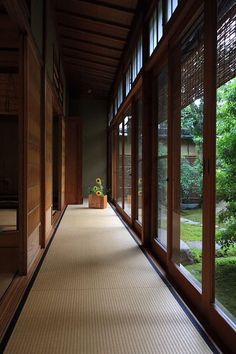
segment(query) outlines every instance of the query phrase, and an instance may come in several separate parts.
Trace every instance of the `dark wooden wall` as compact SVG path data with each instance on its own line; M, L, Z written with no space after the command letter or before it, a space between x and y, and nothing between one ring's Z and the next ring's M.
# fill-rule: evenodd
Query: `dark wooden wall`
M65 205L65 188L66 164L65 151L66 147L65 136L65 118L66 117L62 116L61 129L61 169L61 209L63 209Z
M82 187L82 124L81 120L77 117L68 117L66 120L66 200L67 204L79 204L83 202Z
M47 242L48 238L49 238L52 227L52 128L53 108L52 103L53 105L53 98L52 87L50 82L48 78L46 78L46 89L45 98L46 96L45 105L45 205L43 211L45 214L45 241Z
M28 38L26 45L26 61L27 89L26 98L27 106L25 114L27 147L26 148L27 156L26 160L27 176L27 184L26 188L27 202L27 253L28 255L27 264L29 268L36 256L40 246L40 186L41 182L40 177L41 170L40 165L40 147L41 143L40 136L41 132L40 128L41 120L41 65L31 41Z

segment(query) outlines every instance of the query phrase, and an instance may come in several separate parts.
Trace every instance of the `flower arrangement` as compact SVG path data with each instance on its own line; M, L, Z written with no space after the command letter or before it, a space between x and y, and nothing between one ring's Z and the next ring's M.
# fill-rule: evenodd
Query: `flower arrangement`
M89 194L94 194L92 195L100 196L102 197L106 195L106 190L103 185L102 183L102 179L99 177L97 178L96 179L96 185L92 186L94 187L89 187Z

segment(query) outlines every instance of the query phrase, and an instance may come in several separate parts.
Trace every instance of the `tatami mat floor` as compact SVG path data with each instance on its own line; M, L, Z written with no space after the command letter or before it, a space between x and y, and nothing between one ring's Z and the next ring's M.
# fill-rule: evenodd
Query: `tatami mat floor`
M85 205L68 207L19 318L4 353L10 354L75 354L139 354L173 354L205 354L212 352L209 347L170 291L143 254L119 219L110 207L104 210L89 209Z

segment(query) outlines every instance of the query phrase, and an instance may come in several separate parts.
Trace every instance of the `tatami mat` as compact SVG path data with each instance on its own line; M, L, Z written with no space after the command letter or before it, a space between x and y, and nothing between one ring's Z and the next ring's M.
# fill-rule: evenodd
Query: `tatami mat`
M101 210L89 209L85 206L69 206L66 212L26 302L6 349L4 353L19 354L75 354L151 354L193 354L212 353L208 346L188 317L162 280L152 267L112 209Z

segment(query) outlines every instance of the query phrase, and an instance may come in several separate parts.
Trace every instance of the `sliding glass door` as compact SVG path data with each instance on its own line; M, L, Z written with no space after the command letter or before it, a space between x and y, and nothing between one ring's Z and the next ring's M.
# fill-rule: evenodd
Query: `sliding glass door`
M143 188L142 169L143 163L143 159L142 150L143 146L142 117L142 103L141 99L138 99L135 106L135 110L136 130L136 192L137 208L136 215L135 217L139 224L142 224L142 208Z
M216 221L215 234L216 238L215 267L215 293L216 303L231 320L236 324L236 303L235 299L236 289L236 191L236 2L218 0L217 43L217 89L216 112L216 203L215 207L216 213Z
M173 260L183 273L199 288L201 288L202 274L202 245L203 225L202 227L203 213L202 205L203 199L203 135L204 113L204 92L203 88L204 72L204 55L203 32L203 24L201 23L188 34L180 44L179 49L180 78L179 97L176 119L176 129L175 134L176 144L173 148L174 158L173 157L174 169L174 190L173 235Z
M117 185L117 202L122 208L123 206L123 122L121 122L118 127L118 148L117 146L118 159L117 164L118 164L117 168L118 172Z
M132 130L131 123L132 123L130 110L128 110L125 115L124 120L124 174L124 209L127 214L131 217L132 197Z
M157 179L157 207L156 238L159 243L165 248L167 247L167 212L168 190L168 71L166 66L158 75L156 81L157 105L157 117L155 120L156 124L157 142L156 157L157 155L157 169L156 173Z
M131 108L126 111L117 127L118 135L117 143L114 147L116 151L117 161L117 178L115 187L116 189L116 201L119 206L125 211L127 215L131 216L132 194L132 127L132 123Z
M139 94L137 97L122 115L118 121L118 123L113 129L113 134L116 138L113 147L113 157L116 161L113 165L113 189L112 194L114 197L115 201L125 214L124 215L127 221L134 226L140 236L142 222L143 188L142 175L143 163L142 158L143 154L142 107L142 101Z

